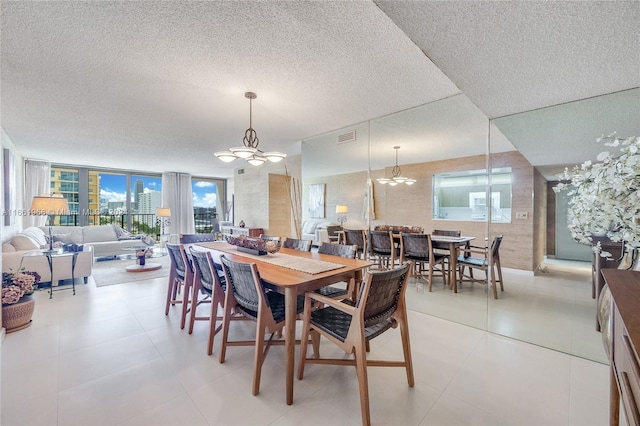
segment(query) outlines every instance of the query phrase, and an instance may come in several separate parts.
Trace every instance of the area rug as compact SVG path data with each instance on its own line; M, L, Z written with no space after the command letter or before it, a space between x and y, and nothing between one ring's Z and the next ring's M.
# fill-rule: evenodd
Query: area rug
M130 259L104 260L95 261L92 270L92 276L97 287L107 286L137 281L163 277L168 277L171 265L169 256L164 256L160 257L146 259L150 263L158 263L162 265L161 269L145 272L127 272L126 267L135 264L135 259Z

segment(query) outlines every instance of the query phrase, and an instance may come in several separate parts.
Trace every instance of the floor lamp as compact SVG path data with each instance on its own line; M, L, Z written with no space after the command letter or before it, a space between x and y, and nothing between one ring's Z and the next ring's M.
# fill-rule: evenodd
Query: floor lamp
M165 227L170 225L171 212L170 208L161 208L156 208L156 224L161 226L161 232L160 236L161 248L163 247L163 243L166 243L166 241L163 241L165 234Z
M69 208L67 200L60 194L45 194L33 197L30 212L32 215L49 216L49 251L53 251L52 227L54 223L56 215L61 215L68 214Z

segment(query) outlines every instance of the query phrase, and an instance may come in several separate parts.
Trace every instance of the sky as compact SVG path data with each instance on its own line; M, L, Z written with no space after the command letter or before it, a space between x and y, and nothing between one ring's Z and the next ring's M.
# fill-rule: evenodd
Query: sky
M124 175L100 173L100 198L105 198L109 201L126 201L126 178ZM205 181L192 181L193 203L194 207L215 207L217 196L216 186L214 183ZM152 177L132 175L131 179L132 189L132 202L133 200L133 191L136 180L143 180L144 192L153 191L162 191L162 179L158 177Z

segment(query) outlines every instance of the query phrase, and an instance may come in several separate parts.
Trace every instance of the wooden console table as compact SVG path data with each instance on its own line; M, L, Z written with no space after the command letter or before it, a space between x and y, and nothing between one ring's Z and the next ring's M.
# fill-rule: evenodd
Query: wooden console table
M253 228L230 226L220 226L220 232L225 236L229 235L233 235L237 236L242 235L252 237L258 237L264 233L263 228Z
M610 349L609 353L611 366L610 389L610 425L617 426L619 422L620 399L629 425L640 425L640 367L640 305L640 272L614 269L607 269L602 271L605 280L611 292L610 341Z

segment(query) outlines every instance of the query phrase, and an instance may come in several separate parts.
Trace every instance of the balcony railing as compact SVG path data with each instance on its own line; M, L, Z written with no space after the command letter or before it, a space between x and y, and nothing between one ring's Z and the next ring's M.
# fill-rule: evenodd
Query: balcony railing
M97 215L88 215L88 224L91 226L114 224L134 234L138 234L143 233L154 237L159 240L161 229L161 223L155 214L99 214ZM204 213L194 214L195 233L209 233L213 231L214 226L217 222L215 213L205 212ZM81 215L75 214L56 216L56 225L67 226L79 226ZM131 219L131 225L130 230L127 225L129 216Z

